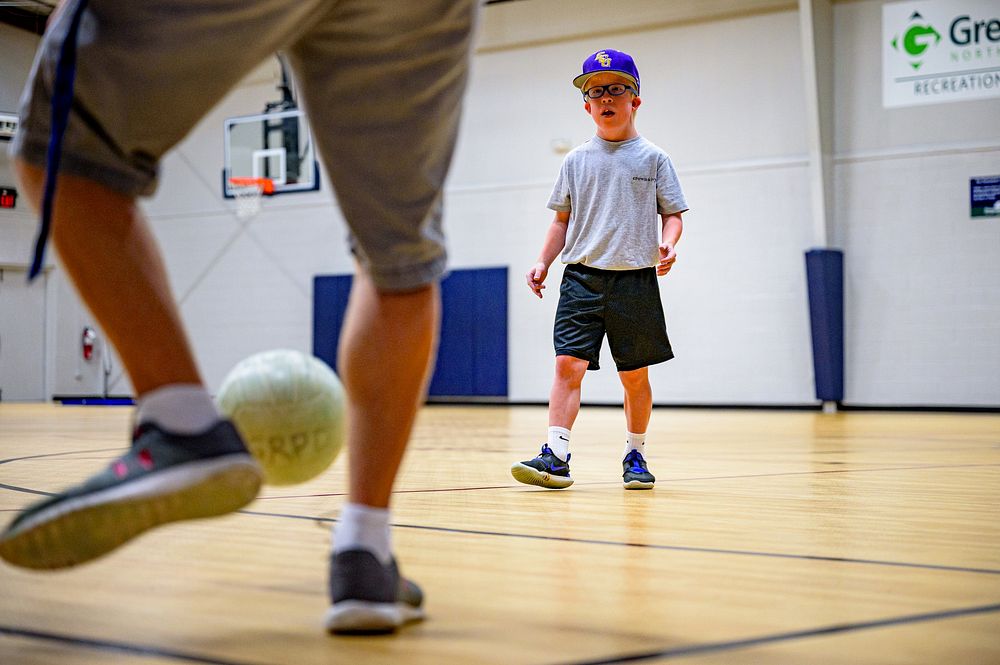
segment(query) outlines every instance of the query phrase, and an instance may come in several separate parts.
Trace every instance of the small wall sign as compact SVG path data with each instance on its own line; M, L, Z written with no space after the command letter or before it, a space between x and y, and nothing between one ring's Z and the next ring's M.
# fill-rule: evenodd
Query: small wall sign
M970 197L971 217L995 217L1000 218L1000 176L989 176L985 177L974 177L970 179Z

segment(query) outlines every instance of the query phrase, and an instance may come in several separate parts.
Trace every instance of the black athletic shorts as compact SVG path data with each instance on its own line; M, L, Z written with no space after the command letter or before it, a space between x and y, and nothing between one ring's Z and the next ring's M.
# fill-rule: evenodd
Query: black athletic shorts
M564 270L554 328L555 355L567 355L589 361L588 370L599 370L599 356L605 333L618 371L630 371L669 360L673 354L666 330L655 268L628 270L603 270L579 264L568 264Z

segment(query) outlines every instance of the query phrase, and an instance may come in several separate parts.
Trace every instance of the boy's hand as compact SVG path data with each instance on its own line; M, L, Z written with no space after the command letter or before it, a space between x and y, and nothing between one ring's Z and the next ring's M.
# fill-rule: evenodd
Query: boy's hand
M546 288L544 282L547 276L548 268L544 263L539 262L530 269L526 275L527 283L530 289L540 298L542 298L542 290Z
M676 259L676 253L673 244L669 243L664 243L659 246L660 259L657 268L657 276L664 276L670 271Z

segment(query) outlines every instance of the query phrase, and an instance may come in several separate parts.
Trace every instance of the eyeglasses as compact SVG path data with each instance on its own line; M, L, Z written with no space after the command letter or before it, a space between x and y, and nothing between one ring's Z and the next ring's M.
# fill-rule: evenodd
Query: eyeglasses
M636 90L629 85L617 83L601 86L595 86L583 92L583 95L591 99L598 99L604 96L606 93L612 96L620 96L629 90L634 94L638 94Z

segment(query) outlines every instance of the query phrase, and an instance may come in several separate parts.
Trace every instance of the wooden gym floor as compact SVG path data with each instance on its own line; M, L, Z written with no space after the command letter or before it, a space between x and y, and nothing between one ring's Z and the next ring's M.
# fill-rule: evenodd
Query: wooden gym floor
M0 564L0 663L7 665L159 664L498 663L786 663L791 664L1000 663L1000 415L776 412L656 409L647 454L659 484L653 491L623 491L620 483L623 418L619 409L585 407L574 430L571 490L551 491L519 485L508 475L511 462L534 456L547 422L544 408L433 406L423 411L394 496L394 540L403 567L427 592L429 619L392 637L333 638L322 632L329 530L343 502L345 456L321 478L297 487L268 487L248 509L224 518L175 525L152 532L102 560L62 573L29 573ZM0 404L0 521L11 519L19 508L102 467L123 447L131 408Z

